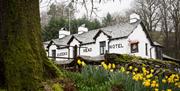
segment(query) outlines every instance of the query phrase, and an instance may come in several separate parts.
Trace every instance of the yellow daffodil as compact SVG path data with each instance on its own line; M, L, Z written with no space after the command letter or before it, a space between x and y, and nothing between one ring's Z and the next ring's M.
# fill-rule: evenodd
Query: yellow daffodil
M150 77L154 77L153 76L152 72L150 75L149 73Z
M129 70L132 70L133 67L131 66L129 66Z
M129 74L131 72L127 71L126 74Z
M113 69L110 69L110 72L113 72Z
M160 84L156 83L156 87L159 87L159 85Z
M153 81L152 82L151 87L156 87L157 84L155 80Z
M105 62L101 62L101 65L105 64Z
M82 62L82 66L86 66L85 62L83 60Z
M156 84L152 83L154 84L151 84L151 87L156 87Z
M166 79L168 79L168 76L165 76Z
M166 83L166 79L162 79L162 82L165 83Z
M137 73L133 72L131 73L134 75Z
M155 88L155 91L159 91L159 89L157 88Z
M168 79L168 83L173 83L174 81L172 77L169 77Z
M171 89L167 89L166 91L173 91Z
M144 67L142 67L142 71L146 71L146 68Z
M147 75L146 78L149 78L147 79L151 78L151 75Z
M107 70L108 68L109 67L105 64L103 64L104 69Z
M120 69L120 72L124 72L125 70L124 66L123 68L122 66Z
M152 74L154 71L154 69L149 70L151 71Z
M152 83L156 84L156 81L154 80L153 79Z
M147 74L149 74L149 71L146 71Z
M77 62L80 66L82 63L79 58Z
M108 69L111 69L111 63L108 64Z
M134 68L135 73L137 70L138 72L138 68Z
M143 83L144 86L149 87L151 85L149 80L145 80Z
M113 70L115 68L115 64L113 62L112 66Z
M175 86L178 86L178 83L175 83Z
M143 62L142 66L145 67L146 66Z

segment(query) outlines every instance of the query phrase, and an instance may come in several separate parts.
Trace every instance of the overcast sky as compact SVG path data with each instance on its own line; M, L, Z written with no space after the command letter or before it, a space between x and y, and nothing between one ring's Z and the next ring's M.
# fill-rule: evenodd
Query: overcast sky
M121 0L121 2L118 0L114 0L114 3L113 0L105 0L107 2L103 2L104 1L102 0L100 1L103 1L100 3L98 3L99 0L97 0L97 3L96 1L94 5L94 6L98 8L98 11L96 13L98 14L99 18L104 17L108 12L112 14L114 13L119 14L123 14L125 11L126 10L131 8L133 0ZM80 5L77 6L77 11L75 15L77 19L78 18L81 17L85 14L86 14L85 8ZM49 0L42 0L44 1L40 3L40 11L46 11L48 10L48 6L47 4ZM67 1L69 0L57 0L55 1L62 2ZM88 8L91 9L91 5L90 3L86 3L88 4ZM53 1L54 0L51 0L51 4ZM67 4L69 3L67 2L66 2ZM82 0L78 0L80 1ZM87 0L89 1L91 0ZM95 18L95 15L94 16Z

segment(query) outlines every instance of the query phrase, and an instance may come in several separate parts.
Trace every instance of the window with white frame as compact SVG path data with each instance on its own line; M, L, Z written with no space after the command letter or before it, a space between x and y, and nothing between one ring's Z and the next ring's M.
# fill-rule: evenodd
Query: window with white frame
M106 43L107 42L103 41L101 42L100 43L100 55L106 54L105 53Z
M139 49L138 48L138 42L136 43L131 43L131 53L138 53Z

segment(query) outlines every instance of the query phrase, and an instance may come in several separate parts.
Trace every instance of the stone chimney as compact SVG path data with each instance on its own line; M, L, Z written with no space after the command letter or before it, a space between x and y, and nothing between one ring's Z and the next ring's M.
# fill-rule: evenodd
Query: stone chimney
M138 21L140 18L140 16L138 14L134 13L133 12L130 16L130 23L134 23Z
M88 28L85 27L85 24L83 24L79 27L78 28L78 34L81 34L85 32L88 32Z
M66 31L68 30L65 28L61 28L59 31L59 38L62 38L68 35L70 35L70 31Z

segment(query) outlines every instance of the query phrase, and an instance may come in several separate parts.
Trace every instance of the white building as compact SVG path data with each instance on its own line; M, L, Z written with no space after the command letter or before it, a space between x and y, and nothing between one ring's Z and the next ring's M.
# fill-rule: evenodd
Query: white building
M68 60L67 58L73 58L74 55L80 56L84 56L97 57L103 55L107 52L107 53L111 53L126 54L138 56L145 58L161 59L162 53L161 46L158 44L152 41L150 36L148 32L141 21L138 16L135 15L130 17L130 22L124 23L122 24L118 24L94 30L89 30L83 26L82 26L78 28L78 32L79 33L70 35L70 33L69 32L62 29L59 32L59 38L57 39L52 39L49 43L47 47L48 53L47 53L49 57L56 57L56 61L58 62ZM77 45L77 53L73 53L75 52L74 46Z

